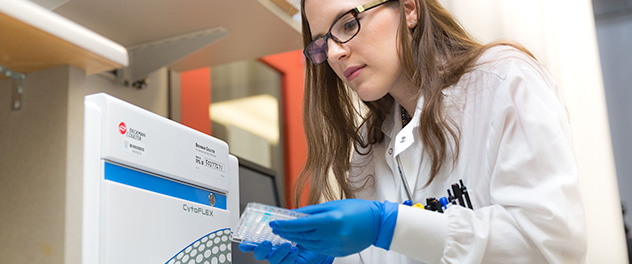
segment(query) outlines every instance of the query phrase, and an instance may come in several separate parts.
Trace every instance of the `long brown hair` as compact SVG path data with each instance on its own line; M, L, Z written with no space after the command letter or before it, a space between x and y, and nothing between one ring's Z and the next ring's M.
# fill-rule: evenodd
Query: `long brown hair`
M456 162L459 151L459 129L444 115L442 90L458 82L462 75L471 71L480 55L489 48L498 45L512 45L533 57L527 50L516 44L505 42L497 42L484 45L474 40L442 5L436 0L416 0L418 25L411 29L407 28L403 2L399 2L400 22L398 35L400 63L406 75L414 86L419 87L419 96L423 96L424 100L420 118L420 133L424 149L431 159L431 171L425 186L431 183L443 167L450 152L454 155L452 161ZM360 122L356 122L357 110L352 92L326 63L316 65L306 62L304 104L303 112L308 151L306 164L294 188L294 206L300 206L300 200L304 187L309 183L308 204L318 203L319 199L331 200L354 197L356 191L346 179L350 166L350 156L352 149L358 146L365 148L370 152L372 144L381 143L385 136L381 130L382 123L391 111L395 100L389 95L375 101L364 103L368 110ZM303 42L305 46L313 40L305 13L305 0L301 0ZM329 182L329 173L332 173L339 190L333 189ZM367 128L366 139L358 130L363 126ZM447 150L452 145L452 151Z

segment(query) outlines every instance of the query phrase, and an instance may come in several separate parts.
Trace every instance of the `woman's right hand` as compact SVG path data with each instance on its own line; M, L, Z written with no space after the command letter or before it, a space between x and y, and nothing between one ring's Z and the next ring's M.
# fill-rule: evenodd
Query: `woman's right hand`
M257 245L246 241L239 244L239 249L244 252L253 252L253 256L258 260L267 260L271 264L329 264L333 263L334 257L327 256L304 249L301 246L293 247L288 243L281 244L280 246L272 246L271 241L265 241Z

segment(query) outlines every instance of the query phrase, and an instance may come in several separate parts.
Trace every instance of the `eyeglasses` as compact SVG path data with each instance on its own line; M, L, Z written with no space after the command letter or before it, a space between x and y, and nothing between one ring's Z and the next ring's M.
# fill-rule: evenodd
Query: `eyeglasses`
M355 37L360 30L360 24L357 16L361 13L391 1L393 0L376 0L352 9L340 16L332 25L326 35L316 39L309 44L303 51L304 54L313 64L318 65L327 60L327 56L328 48L327 44L329 37L336 42L342 44L346 43Z

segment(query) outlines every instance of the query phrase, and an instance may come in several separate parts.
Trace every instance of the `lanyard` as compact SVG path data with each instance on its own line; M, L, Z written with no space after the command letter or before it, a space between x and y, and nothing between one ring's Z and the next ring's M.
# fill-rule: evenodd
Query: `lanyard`
M413 199L412 194L409 187L407 179L405 176L404 170L403 170L401 162L400 155L396 155L397 165L398 169L402 182L404 186L405 191L408 198L412 203L413 204L415 204Z

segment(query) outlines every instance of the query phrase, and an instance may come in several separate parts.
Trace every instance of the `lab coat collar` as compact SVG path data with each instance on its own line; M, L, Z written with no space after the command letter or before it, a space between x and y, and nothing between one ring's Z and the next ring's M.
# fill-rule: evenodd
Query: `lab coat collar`
M381 128L384 135L390 139L395 138L396 134L402 130L401 113L401 108L399 103L395 101L392 109L390 114L386 118L383 123ZM423 96L420 96L417 102L415 111L413 117L408 126L413 129L419 127L420 123L420 117L424 100L423 101Z
M391 112L382 124L382 131L385 137L385 144L389 150L388 156L392 158L401 153L413 144L415 141L414 135L415 131L420 125L420 117L423 104L423 97L420 97L417 101L416 109L413 117L409 124L406 127L402 128L401 115L401 106L396 102L394 103Z

